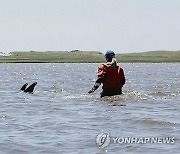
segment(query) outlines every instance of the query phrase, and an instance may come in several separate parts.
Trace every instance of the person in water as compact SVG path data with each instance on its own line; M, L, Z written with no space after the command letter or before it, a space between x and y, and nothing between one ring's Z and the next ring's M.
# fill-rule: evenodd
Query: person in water
M119 66L118 67L117 62L115 58L115 53L112 51L110 50L105 53L106 62L105 64L101 64L98 68L98 76L96 82L94 86L88 93L92 93L93 92L99 87L101 83L103 84L102 88L103 90L101 93L101 97L108 96L110 96L122 94L122 88L125 83L126 79L125 78L123 69Z

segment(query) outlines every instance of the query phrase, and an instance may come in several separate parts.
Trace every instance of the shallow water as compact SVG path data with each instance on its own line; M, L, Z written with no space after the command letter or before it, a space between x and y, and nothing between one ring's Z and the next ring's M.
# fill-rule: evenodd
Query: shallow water
M180 100L180 63L166 63L154 64L148 63L144 64L138 63L122 63L125 73L127 81L123 89L123 95L112 97L99 98L100 88L92 95L87 94L95 82L97 68L99 64L0 64L0 130L0 153L51 153L122 153L179 153L180 127ZM170 144L166 143L113 143L113 137L125 138L126 137L138 138L147 137L164 137L175 138L175 142ZM108 146L104 147L96 145L96 136L101 133L109 133L111 138ZM34 94L28 94L19 91L22 85L27 82L30 84L37 81L38 85L35 88Z

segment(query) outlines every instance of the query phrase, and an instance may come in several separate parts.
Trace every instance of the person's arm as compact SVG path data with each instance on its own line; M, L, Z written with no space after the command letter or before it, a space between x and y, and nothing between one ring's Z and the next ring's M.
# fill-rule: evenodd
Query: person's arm
M121 67L120 70L120 82L123 86L124 85L126 81L123 69Z
M104 82L105 78L105 76L103 74L102 77L98 78L95 83L93 87L88 93L91 93L98 89L102 82Z
M95 83L93 87L88 93L91 93L98 89L101 84L101 83L105 81L105 73L103 65L102 65L98 67L98 77L97 75L98 78Z

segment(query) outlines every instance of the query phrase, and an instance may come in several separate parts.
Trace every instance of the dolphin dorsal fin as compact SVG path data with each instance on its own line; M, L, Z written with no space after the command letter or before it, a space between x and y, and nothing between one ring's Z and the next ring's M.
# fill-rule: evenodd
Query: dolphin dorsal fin
M37 82L35 82L32 84L25 90L23 91L26 92L33 93L34 88L37 84Z
M29 83L25 83L21 88L20 90L23 91L25 90L28 84Z

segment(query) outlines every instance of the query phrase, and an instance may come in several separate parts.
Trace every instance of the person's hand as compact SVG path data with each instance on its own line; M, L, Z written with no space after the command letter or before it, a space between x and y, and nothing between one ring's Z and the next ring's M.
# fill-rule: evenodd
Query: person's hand
M89 93L95 92L91 89L88 93L91 94Z

